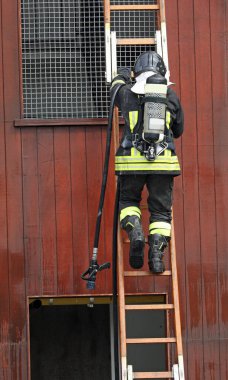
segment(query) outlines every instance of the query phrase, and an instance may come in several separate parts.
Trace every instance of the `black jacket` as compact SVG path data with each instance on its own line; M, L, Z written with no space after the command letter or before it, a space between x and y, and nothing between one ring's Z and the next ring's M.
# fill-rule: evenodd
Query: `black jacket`
M119 74L112 82L111 91L111 95L116 84L121 83L125 83L125 85L121 87L116 97L115 103L120 110L125 121L125 123L122 140L116 154L115 166L116 174L150 174L148 173L179 175L180 173L180 168L177 156L176 156L173 138L177 138L182 135L184 127L184 117L182 108L179 100L175 92L168 86L167 97L168 102L166 114L166 122L169 132L167 137L168 147L166 150L153 161L149 161L139 152L132 145L132 136L137 133L138 134L142 133L143 127L143 111L141 103L141 99L142 95L135 94L131 89L133 85Z

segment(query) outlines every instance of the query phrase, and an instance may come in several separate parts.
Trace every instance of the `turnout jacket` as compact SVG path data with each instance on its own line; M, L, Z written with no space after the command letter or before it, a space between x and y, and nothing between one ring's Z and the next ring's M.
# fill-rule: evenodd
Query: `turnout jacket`
M176 153L173 139L182 136L184 125L184 117L182 108L179 100L175 92L168 86L167 97L168 103L166 113L166 125L168 132L166 139L168 146L154 161L148 161L143 154L138 151L133 145L132 142L135 134L141 135L143 130L143 108L141 104L141 97L145 95L139 95L130 90L134 86L122 75L119 75L113 79L111 87L111 97L114 87L119 83L125 83L118 92L115 99L115 104L120 110L125 121L123 136L121 140L119 148L117 150L115 158L115 172L117 175L136 174L167 174L175 176L180 175L180 166Z

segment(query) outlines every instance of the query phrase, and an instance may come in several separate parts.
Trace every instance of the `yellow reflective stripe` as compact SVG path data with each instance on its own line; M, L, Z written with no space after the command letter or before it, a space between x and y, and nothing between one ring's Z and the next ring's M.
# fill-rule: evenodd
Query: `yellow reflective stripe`
M169 155L168 151L164 156L157 156L156 160L152 162L150 162L143 156L133 156L135 157L129 156L116 156L115 158L115 162L118 163L130 163L128 164L137 163L142 163L150 165L154 165L157 163L171 163L171 164L180 162L178 161L178 156L171 156L171 151Z
M122 221L126 216L130 216L135 215L139 217L141 216L141 211L138 207L134 206L131 206L127 207L121 210L120 215L120 221Z
M150 235L155 234L160 234L169 237L171 236L171 224L166 222L152 222L149 227Z
M154 222L150 224L149 227L150 230L156 228L162 228L171 230L171 224L167 222Z
M154 229L151 233L150 231L150 235L157 234L162 235L168 237L172 236L171 235L171 231L170 230L160 229Z
M171 115L169 111L166 111L166 125L167 129L170 129Z
M128 157L133 157L131 158L135 157L138 157L140 159L142 156L140 152L134 147L132 147L131 150L131 156L125 156Z
M135 126L136 126L138 119L138 111L131 111L130 110L129 115L130 129L132 133L133 131Z
M112 89L116 84L121 83L125 84L125 81L123 80L117 79L119 80L115 80L112 84L110 89Z
M115 168L115 170L120 171L144 171L142 170L149 171L180 171L180 165L178 164L171 164L173 163L167 164L154 164L156 163L150 164L152 163L145 164L125 163L121 164L116 163Z
M171 154L171 150L167 149L164 151L164 157L166 157L167 159L167 157L171 158L172 157ZM174 155L173 157L175 157Z

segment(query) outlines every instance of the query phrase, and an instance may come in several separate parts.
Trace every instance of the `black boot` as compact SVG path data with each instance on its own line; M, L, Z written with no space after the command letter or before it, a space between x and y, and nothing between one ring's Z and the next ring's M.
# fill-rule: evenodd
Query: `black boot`
M165 266L162 260L164 255L163 250L167 247L169 238L166 238L165 236L158 234L153 234L148 236L149 247L148 262L150 271L154 273L161 273L165 271Z
M144 252L145 240L142 228L142 226L140 218L134 215L132 216L128 216L121 221L121 226L128 234L129 239L130 241L130 245L129 262L131 267L135 269L139 269L143 266L144 260Z

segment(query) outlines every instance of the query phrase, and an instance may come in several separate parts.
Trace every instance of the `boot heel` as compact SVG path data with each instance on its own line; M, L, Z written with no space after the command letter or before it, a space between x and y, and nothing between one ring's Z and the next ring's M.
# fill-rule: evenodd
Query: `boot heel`
M128 216L121 222L121 226L128 234L128 235L130 242L129 263L132 268L135 269L139 269L143 266L144 262L144 252L145 240L142 227L141 221L139 217L134 215L130 216Z
M163 273L165 271L165 267L164 263L161 259L157 258L154 258L152 259L148 262L150 271L154 273Z
M163 273L165 270L165 266L162 260L164 255L164 249L167 247L168 243L166 239L163 235L155 234L151 234L153 235L149 235L148 239L149 245L148 259L148 263L150 271L156 274Z
M141 241L137 240L139 241L134 241L131 243L129 259L129 263L131 267L135 269L141 269L144 263L144 247L145 245L143 241Z

